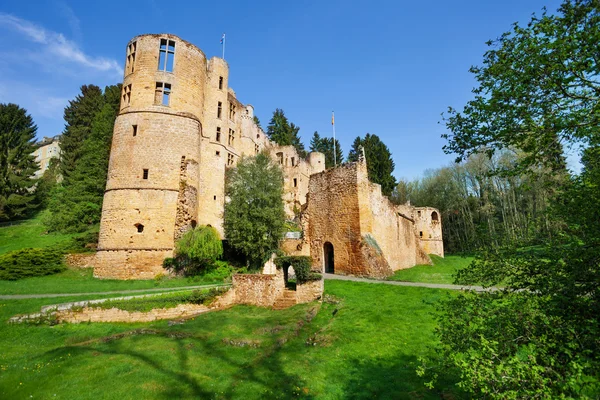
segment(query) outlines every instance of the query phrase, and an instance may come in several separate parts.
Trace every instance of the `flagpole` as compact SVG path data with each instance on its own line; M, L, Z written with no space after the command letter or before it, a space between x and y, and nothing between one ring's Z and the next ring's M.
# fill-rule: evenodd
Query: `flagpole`
M225 59L225 47L226 35L227 34L223 33L222 38L222 58Z
M335 129L334 117L334 113L332 110L332 122L333 140L334 158L334 167L338 166L337 165L337 159L336 152L337 154L336 148Z

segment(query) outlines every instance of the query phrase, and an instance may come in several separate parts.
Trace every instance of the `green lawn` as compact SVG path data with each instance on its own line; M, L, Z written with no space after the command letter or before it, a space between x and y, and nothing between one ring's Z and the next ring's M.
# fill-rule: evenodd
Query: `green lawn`
M281 311L239 305L227 310L205 314L179 325L170 326L166 321L146 324L61 324L56 326L10 325L3 322L13 314L36 311L43 304L51 304L53 299L8 301L0 302L0 398L13 399L45 398L68 399L166 399L181 398L242 399L303 398L334 399L416 399L463 398L459 392L451 392L450 376L441 376L443 392L427 390L415 373L418 356L432 354L436 340L434 334L433 304L448 293L442 290L335 281L326 281L326 292L329 302L301 305Z
M402 270L396 271L394 275L388 278L388 280L415 282L452 284L454 280L453 275L460 269L469 265L473 259L472 257L452 256L450 255L443 258L434 255L430 255L435 265L418 265L414 267Z
M69 234L47 233L47 228L43 225L42 220L44 213L43 211L31 219L0 224L0 254L24 248L41 248L68 243L75 237L82 235L80 234Z

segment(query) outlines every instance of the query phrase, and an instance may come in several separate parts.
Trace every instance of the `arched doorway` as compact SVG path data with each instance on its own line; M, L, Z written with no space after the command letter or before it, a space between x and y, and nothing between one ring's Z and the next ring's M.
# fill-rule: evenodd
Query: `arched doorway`
M334 250L333 245L329 242L325 242L324 245L324 252L325 272L328 273L335 273L334 266Z

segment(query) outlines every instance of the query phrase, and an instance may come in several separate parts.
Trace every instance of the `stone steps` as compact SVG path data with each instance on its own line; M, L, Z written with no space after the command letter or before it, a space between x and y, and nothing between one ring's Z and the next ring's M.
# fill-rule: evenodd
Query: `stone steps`
M280 310L288 308L297 304L296 296L296 292L288 289L285 289L281 297L276 300L272 308L275 310Z

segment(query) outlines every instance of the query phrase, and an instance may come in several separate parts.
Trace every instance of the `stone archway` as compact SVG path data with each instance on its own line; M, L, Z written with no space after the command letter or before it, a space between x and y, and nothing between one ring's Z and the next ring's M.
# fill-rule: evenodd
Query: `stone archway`
M334 260L334 249L333 245L329 242L325 242L324 245L323 249L324 253L324 257L325 273L335 273Z

